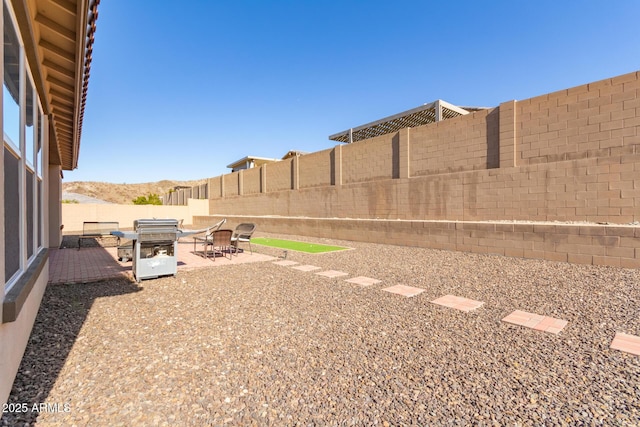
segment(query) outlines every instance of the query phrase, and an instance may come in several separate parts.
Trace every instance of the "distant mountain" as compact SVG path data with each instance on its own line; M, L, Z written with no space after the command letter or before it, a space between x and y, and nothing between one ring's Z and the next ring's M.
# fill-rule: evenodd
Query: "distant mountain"
M73 193L106 202L120 204L133 204L133 200L140 196L146 196L153 193L161 196L168 192L176 186L186 186L190 187L200 185L206 182L206 179L190 181L174 181L166 180L150 183L128 184L119 184L100 182L86 182L82 181L68 182L63 182L63 194L68 193ZM81 200L75 199L80 203L95 203L85 199ZM74 200L70 196L69 200Z
M63 203L68 203L91 204L111 204L113 203L104 200L91 197L83 194L68 192L62 192L62 199Z

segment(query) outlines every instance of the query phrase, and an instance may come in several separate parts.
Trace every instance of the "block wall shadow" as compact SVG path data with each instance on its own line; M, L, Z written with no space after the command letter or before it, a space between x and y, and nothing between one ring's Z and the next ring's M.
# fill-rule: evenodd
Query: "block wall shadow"
M486 164L487 169L500 168L500 138L499 131L500 133L499 112L499 108L495 108L487 115L486 120L487 149Z

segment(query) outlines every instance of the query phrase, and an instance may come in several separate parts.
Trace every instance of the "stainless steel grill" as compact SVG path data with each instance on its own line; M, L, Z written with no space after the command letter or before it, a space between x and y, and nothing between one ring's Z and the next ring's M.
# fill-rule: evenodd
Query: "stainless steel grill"
M221 225L225 223L226 218L206 228L195 230L183 230L178 228L180 221L173 219L139 219L134 221L134 231L112 231L111 234L118 237L131 240L131 246L118 247L118 257L126 261L128 257L132 259L132 272L137 282L143 279L156 278L160 276L177 274L178 250L178 239L196 234L207 233L214 229L219 229Z
M133 232L126 231L118 232L121 238L132 239L132 272L136 281L139 282L143 279L156 278L161 276L177 274L177 240L182 235L178 227L178 221L174 219L139 219L134 221Z

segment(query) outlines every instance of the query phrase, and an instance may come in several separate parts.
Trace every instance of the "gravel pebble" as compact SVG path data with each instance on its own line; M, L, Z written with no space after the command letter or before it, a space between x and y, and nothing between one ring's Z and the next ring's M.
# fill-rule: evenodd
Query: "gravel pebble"
M346 277L329 278L276 265L271 262L223 266L181 272L176 276L144 281L139 286L124 280L48 287L8 403L67 404L68 410L3 414L0 425L291 425L636 425L640 424L640 357L608 349L616 331L640 335L640 271L326 239L307 239L315 242L348 246L355 250L313 255L289 251L286 259L349 273ZM515 308L567 320L569 325L557 336L500 322ZM482 308L466 313L429 303L447 293L485 302ZM380 290L398 284L424 288L425 292L409 299ZM359 275L378 279L382 282L365 288L344 281ZM283 251L254 245L254 250L280 257Z

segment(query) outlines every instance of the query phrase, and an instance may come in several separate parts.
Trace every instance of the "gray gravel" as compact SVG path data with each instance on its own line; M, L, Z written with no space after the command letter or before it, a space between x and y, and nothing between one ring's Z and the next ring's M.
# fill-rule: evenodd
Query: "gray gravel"
M69 412L5 414L1 424L28 423L63 425L624 425L640 425L640 357L608 349L616 331L640 335L640 271L323 239L312 241L351 246L354 250L315 255L287 252L290 260L350 273L348 277L332 279L268 263L221 266L180 273L176 276L141 282L140 287L124 281L49 286L9 402L67 404ZM557 336L500 322L515 308L568 320L568 326ZM486 302L481 308L468 314L428 303L448 293ZM411 299L380 291L397 283L424 288L425 292ZM359 275L380 279L383 283L363 288L343 281ZM260 248L261 252L280 256L281 250Z

